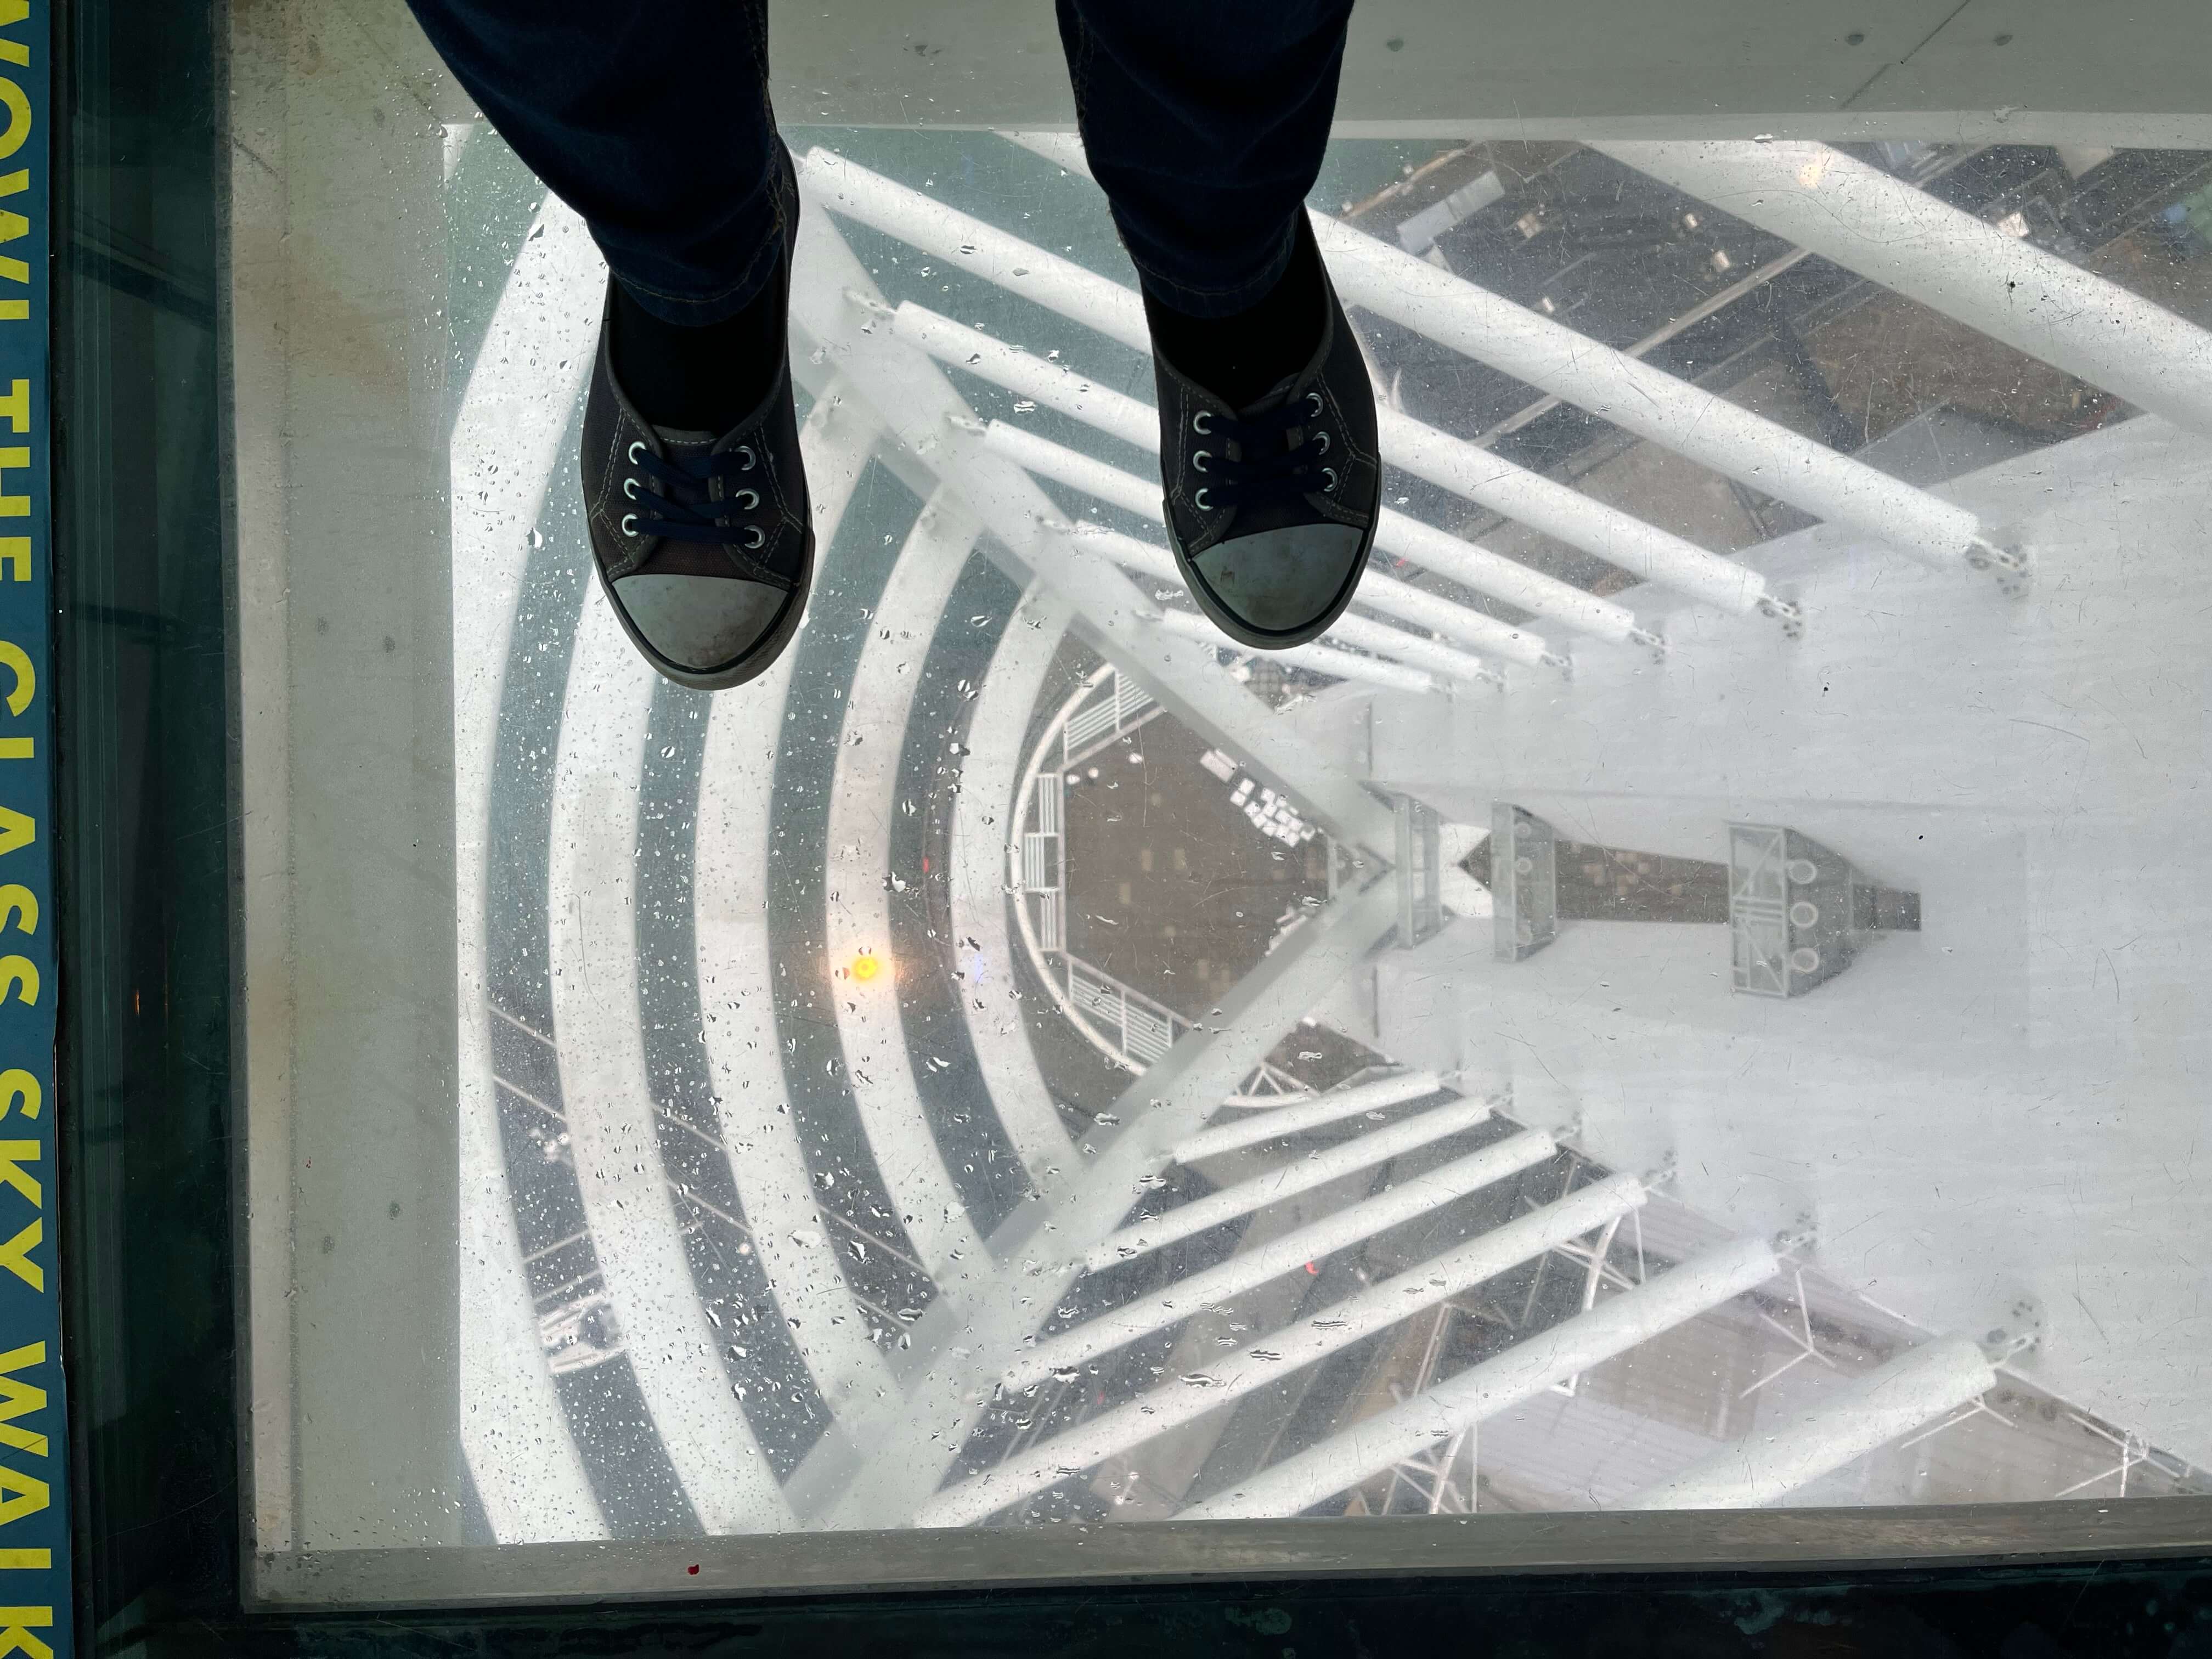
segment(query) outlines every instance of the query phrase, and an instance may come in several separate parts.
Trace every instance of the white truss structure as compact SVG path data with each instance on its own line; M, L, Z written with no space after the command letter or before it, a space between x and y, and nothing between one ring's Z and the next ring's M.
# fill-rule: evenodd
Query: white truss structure
M1262 1331L1217 1358L1013 1440L995 1464L964 1468L961 1454L994 1406L1097 1372L1112 1354L1540 1166L1562 1150L1553 1133L1490 1122L1508 1103L1458 1097L1436 1072L1408 1072L1310 1097L1265 1063L1279 1042L1395 934L1391 811L1223 671L1211 625L1146 590L1176 577L1166 550L1112 528L1071 522L1039 478L1142 515L1158 513L1157 483L1005 421L980 421L944 371L957 366L1147 451L1158 447L1155 411L1066 368L918 306L886 304L836 227L862 222L1141 351L1149 345L1135 292L819 148L799 159L811 215L792 294L794 328L815 347L807 448L823 545L833 539L870 460L890 465L928 501L897 566L908 604L940 607L971 548L1002 562L1054 616L1108 658L1111 702L1078 734L1067 719L1104 680L1081 690L1012 788L1028 791L1052 744L1067 766L1166 711L1238 755L1370 866L1258 965L1212 1018L1135 1040L1122 986L1113 1053L1137 1075L1114 1110L1072 1136L1042 1099L994 1100L1035 1186L1034 1199L985 1237L962 1206L910 1073L884 1063L855 1094L870 1151L902 1209L937 1296L890 1352L856 1321L773 1070L747 1058L775 1029L757 1005L706 1032L720 1116L748 1217L780 1293L823 1315L805 1356L836 1419L793 1477L776 1482L702 1346L651 1133L641 1058L584 988L635 978L625 884L594 875L631 857L645 699L617 633L592 620L578 644L590 670L562 735L553 880L563 1070L593 1240L653 1419L690 1499L712 1528L974 1525L1076 1478L1145 1487L1187 1517L1299 1514L1388 1474L1382 1507L1410 1480L1432 1512L1473 1509L1478 1425L1755 1289L1784 1269L1773 1242L1740 1237L1646 1274L1640 1224L1648 1181L1611 1173ZM1345 296L1717 471L1942 568L2021 563L1977 517L1330 219L1315 228ZM1634 1496L1629 1508L1773 1504L1873 1448L1940 1431L1978 1410L2003 1355L1943 1337L1796 1404L1791 1417ZM1723 613L1800 620L1753 569L1387 410L1382 448L1389 463ZM1414 1389L1203 1497L1160 1489L1136 1457L1160 1437L1357 1344L1430 1319ZM1607 146L1685 188L1730 187L1729 207L1913 294L1932 278L1875 231L1918 195L1819 146ZM1382 694L1443 694L1566 659L1546 636L1376 571L1332 637L1290 657ZM2060 299L2112 290L1991 230L2006 256L1950 288L1928 301L2198 429L2212 429L2212 360L2200 332L2105 331L2054 302L2030 329L1988 314L2005 272L2023 270ZM773 765L757 736L790 689L782 671L764 678L743 718L716 703L701 792L700 939L765 987L771 949L757 903L709 869L704 848L727 846L726 869L753 868L771 830ZM1635 613L1408 515L1386 512L1377 547L1599 645L1662 646ZM486 1503L501 1538L538 1536L589 1496L542 1370L471 1428L470 1454L508 1473ZM1086 1279L1490 1127L1498 1137L1242 1245L1217 1264L1054 1330L1054 1313ZM1583 1268L1579 1310L1453 1376L1437 1376L1447 1303L1553 1253ZM871 871L896 769L884 756L842 764L830 799L831 840L859 848L837 883L836 942L881 938L889 915ZM464 1215L483 1255L466 1306L514 1288L486 1188ZM1211 1194L1133 1222L1130 1211L1171 1166L1204 1164L1223 1181ZM884 1055L901 1044L895 1002L839 1010L848 1046ZM476 1387L536 1338L489 1317L465 1346ZM472 379L455 441L455 477L499 416L499 386ZM853 715L902 726L913 690L871 669ZM1042 1091L1017 1033L996 1042L994 1088ZM971 871L1002 859L1018 894L1025 851L1012 824L995 847L966 829ZM1800 1273L1796 1355L1741 1392L1759 1392L1808 1358L1836 1368L1815 1344ZM1080 150L1066 135L1019 140L1071 167ZM463 1118L471 1157L491 1155L482 1109ZM512 286L494 337L523 329ZM2146 1455L2130 1438L2119 1445L2118 1481ZM1012 909L1033 950L1036 930L1018 896ZM513 1445L553 1449L518 1468Z

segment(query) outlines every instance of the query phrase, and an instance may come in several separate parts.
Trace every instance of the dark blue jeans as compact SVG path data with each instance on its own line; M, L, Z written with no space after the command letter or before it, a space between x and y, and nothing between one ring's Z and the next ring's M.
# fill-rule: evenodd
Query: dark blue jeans
M615 274L644 308L670 321L709 323L739 310L768 279L794 183L769 100L766 6L755 0L410 0L427 35L491 123L537 176L586 219ZM1141 283L1159 301L1192 315L1224 316L1257 302L1291 258L1292 218L1316 180L1334 105L1351 0L1054 0L1085 150Z

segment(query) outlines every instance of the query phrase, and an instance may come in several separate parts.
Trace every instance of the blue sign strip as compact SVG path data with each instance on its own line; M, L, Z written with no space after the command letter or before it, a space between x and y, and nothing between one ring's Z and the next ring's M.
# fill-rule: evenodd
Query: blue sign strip
M68 1459L58 1281L54 1072L58 982L53 951L51 676L50 143L52 15L48 0L0 0L0 1658L18 1653L36 1659L71 1653Z

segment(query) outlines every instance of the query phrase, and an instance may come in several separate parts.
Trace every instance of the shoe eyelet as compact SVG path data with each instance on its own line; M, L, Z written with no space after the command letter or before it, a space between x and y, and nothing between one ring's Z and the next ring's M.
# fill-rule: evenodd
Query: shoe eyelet
M1333 494L1336 489L1339 482L1338 474L1334 469L1324 467L1322 470L1328 481L1324 487L1323 494Z
M1316 455L1327 453L1330 444L1328 435L1324 430L1315 434L1318 447L1315 452Z
M753 469L757 459L756 453L750 446L739 446L739 452L744 457L741 471L750 471Z
M1209 435L1212 429L1210 426L1203 423L1210 419L1211 410L1200 410L1194 414L1192 420L1193 431L1201 435Z
M635 501L638 498L637 489L638 481L634 476L624 478L623 488L623 492L626 498Z
M1192 463L1194 469L1200 471L1209 471L1205 463L1210 456L1210 452L1200 450L1194 453Z
M749 550L757 550L764 545L766 537L758 526L747 526L748 539L741 544Z
M626 537L635 538L638 533L636 526L638 522L637 516L632 514L624 515L620 522L621 532Z
M761 499L757 492L749 489L739 491L735 498L738 504L747 511L758 507Z
M1310 391L1306 397L1314 414L1317 416L1322 412L1323 404L1321 394L1316 391Z
M634 441L629 448L628 454L629 459L632 465L636 465L644 448L642 440Z
M1193 499L1194 505L1201 510L1211 510L1207 499L1208 490L1206 487L1201 487L1194 494Z

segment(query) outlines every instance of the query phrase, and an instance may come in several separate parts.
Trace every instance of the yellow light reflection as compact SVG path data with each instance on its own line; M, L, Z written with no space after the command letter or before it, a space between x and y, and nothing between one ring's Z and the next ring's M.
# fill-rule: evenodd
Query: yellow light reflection
M879 958L871 952L864 951L854 959L850 970L854 978L862 981L870 981L878 976L883 965Z

